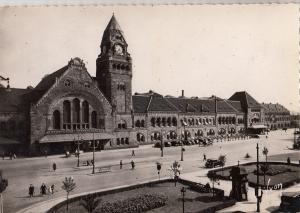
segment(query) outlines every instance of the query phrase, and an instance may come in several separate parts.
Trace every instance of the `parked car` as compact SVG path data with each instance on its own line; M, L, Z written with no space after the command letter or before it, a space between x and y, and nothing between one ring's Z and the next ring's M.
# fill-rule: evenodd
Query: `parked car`
M281 198L280 210L286 212L299 212L300 210L300 193L298 192L283 192Z
M283 128L281 129L285 131L288 129L285 127Z
M156 142L154 146L156 148L161 148L161 142Z
M176 141L171 141L171 146L178 146L178 142Z
M214 168L218 166L224 166L224 164L220 161L216 159L207 159L206 164L205 162L205 167L208 168Z
M170 147L171 145L171 143L169 142L164 142L164 146L166 147Z
M249 137L252 138L260 138L260 136L256 134L249 134Z

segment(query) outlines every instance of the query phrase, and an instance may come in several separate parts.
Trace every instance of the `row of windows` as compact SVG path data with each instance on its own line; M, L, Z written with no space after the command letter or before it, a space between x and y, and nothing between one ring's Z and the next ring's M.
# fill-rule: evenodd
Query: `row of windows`
M120 120L120 122L118 124L118 129L127 129L127 126L126 121L122 120Z
M130 69L129 65L119 64L114 63L113 66L114 69L121 70L125 70L129 71Z
M118 85L117 83L117 88L118 90L125 91L125 84L123 83L119 83Z
M140 128L141 127L145 127L145 121L143 120L136 120L135 125L135 127Z
M10 131L14 131L18 128L20 129L24 128L23 124L24 126L23 122L19 122L18 125L15 121L11 120L9 121L4 121L0 122L0 130L4 130L4 131L8 130Z
M213 118L184 118L182 119L181 120L181 124L184 126L193 126L197 125L195 126L204 125L215 125L215 119Z
M155 118L156 117L152 117L151 120L151 125L152 127L159 126L177 126L177 120L174 116L173 118L169 117L168 118L164 117L163 118L159 117Z
M129 138L127 137L125 138L117 138L117 145L126 145L124 144L129 145Z
M290 121L290 117L265 117L265 120L268 121L274 122L279 121Z
M218 117L218 123L221 124L235 124L236 122L236 118L234 117L229 117L231 116L227 117Z
M63 103L63 110L62 115L63 119L62 126L63 129L83 129L90 128L89 123L90 118L89 115L89 104L87 101L83 101L81 105L79 99L76 98L71 101L67 100L66 99ZM52 119L53 123L53 129L61 129L61 113L59 110L55 110L53 113ZM97 128L97 113L96 111L92 111L91 116L91 128ZM101 128L105 127L104 126L104 120L101 120L100 123ZM80 114L81 112L81 116L80 118Z

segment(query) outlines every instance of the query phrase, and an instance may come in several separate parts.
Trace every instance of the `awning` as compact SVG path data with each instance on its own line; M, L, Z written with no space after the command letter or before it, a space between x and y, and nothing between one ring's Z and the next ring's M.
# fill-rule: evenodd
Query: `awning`
M17 141L14 139L7 138L1 137L0 138L0 145L10 145L21 144L21 142Z
M254 129L267 129L268 127L264 125L253 125L247 128Z
M46 135L39 140L39 143L46 143L63 142L67 142L74 141L74 137L76 141L77 139L78 141L78 134L48 134L50 135ZM93 137L93 133L80 133L79 136L79 140L81 140L81 139L86 141L87 140L91 141L94 138L95 140L110 139L115 137L114 135L107 133L94 133L94 135Z

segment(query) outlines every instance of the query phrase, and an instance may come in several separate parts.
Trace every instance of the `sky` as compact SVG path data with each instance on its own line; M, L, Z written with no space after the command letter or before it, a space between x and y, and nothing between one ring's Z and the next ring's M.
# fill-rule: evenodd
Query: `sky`
M18 88L25 88L30 85L35 87L42 77L55 71L66 65L71 58L79 57L83 59L90 74L95 77L96 65L95 61L100 52L100 45L103 32L113 13L121 26L128 44L128 50L133 60L133 92L146 92L151 89L163 95L170 95L177 96L181 95L181 90L185 90L185 96L207 97L213 95L223 98L229 98L235 91L246 91L258 101L268 103L279 103L293 111L299 111L299 6L292 4L257 4L251 5L145 6L78 6L20 7L4 7L0 9L0 75L10 78L11 87Z

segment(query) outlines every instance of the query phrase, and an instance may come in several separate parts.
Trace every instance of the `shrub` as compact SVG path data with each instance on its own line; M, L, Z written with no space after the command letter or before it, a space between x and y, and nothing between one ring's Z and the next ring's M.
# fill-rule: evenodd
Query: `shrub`
M101 201L101 199L96 197L96 195L94 194L90 194L85 196L84 196L81 201L80 205L84 207L89 213L92 213L97 207Z
M166 196L157 194L142 194L135 197L127 198L127 199L116 202L107 202L103 204L100 208L95 211L98 213L103 213L101 212L110 213L138 213L147 211L164 206L166 204L167 198Z

